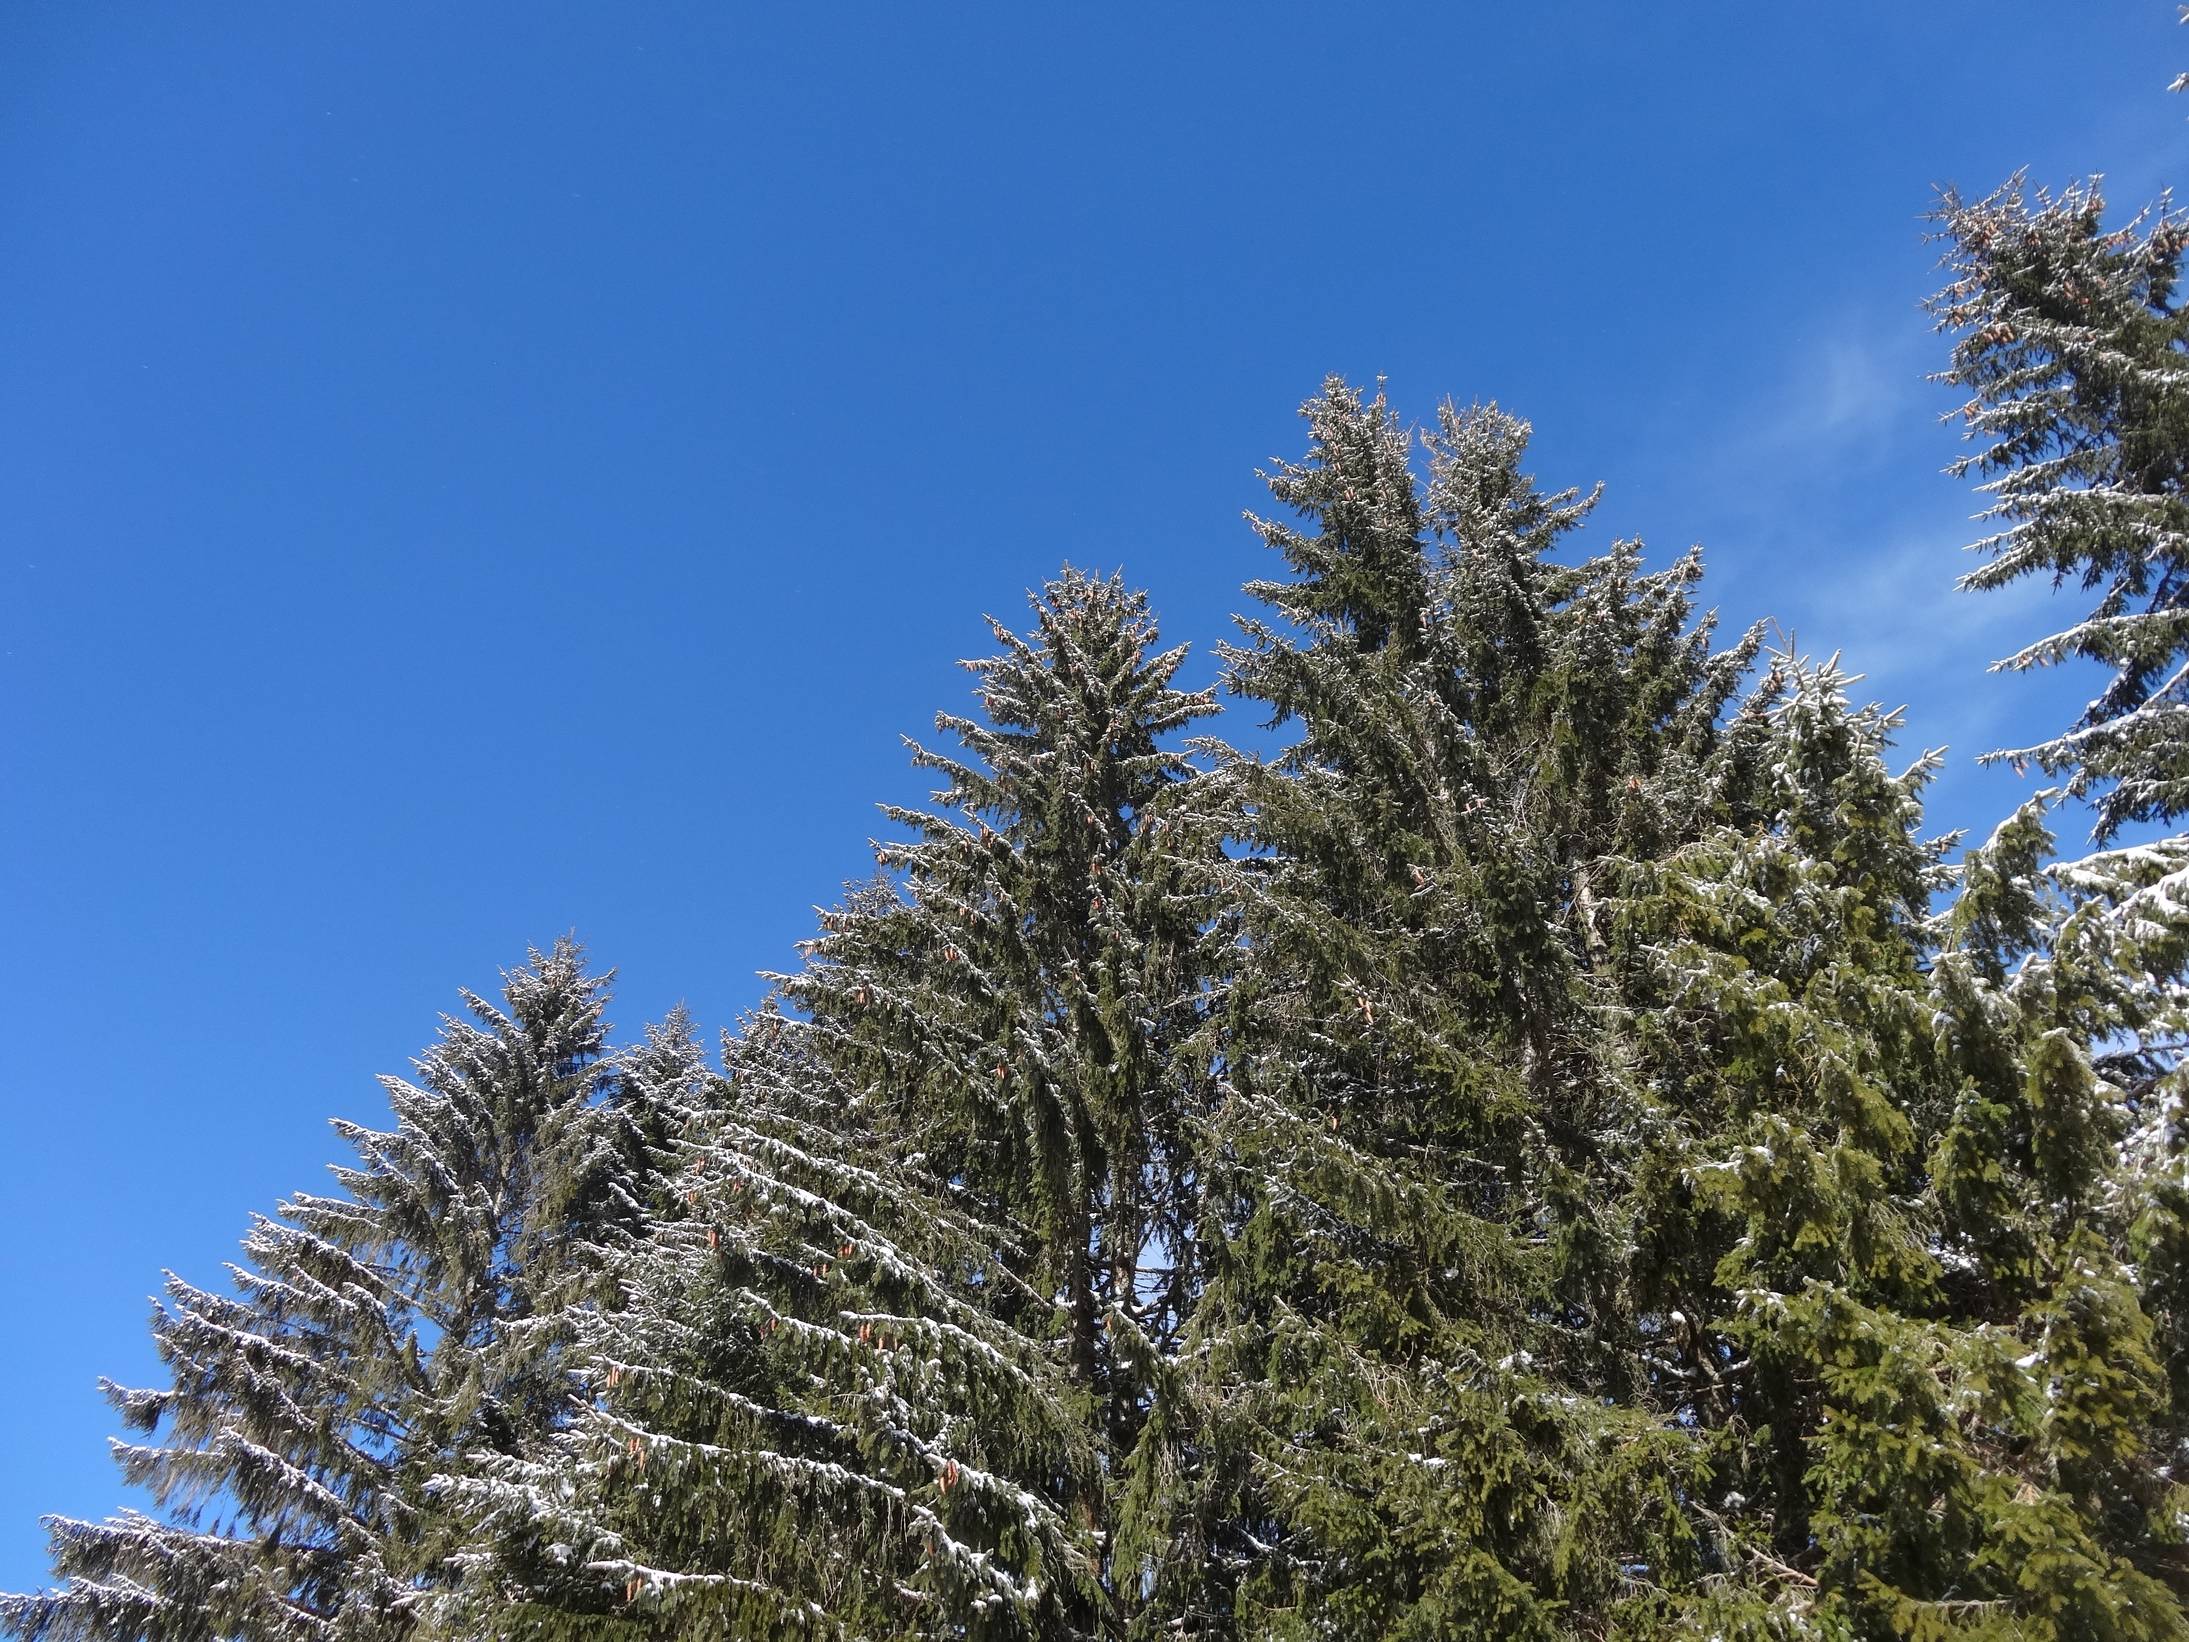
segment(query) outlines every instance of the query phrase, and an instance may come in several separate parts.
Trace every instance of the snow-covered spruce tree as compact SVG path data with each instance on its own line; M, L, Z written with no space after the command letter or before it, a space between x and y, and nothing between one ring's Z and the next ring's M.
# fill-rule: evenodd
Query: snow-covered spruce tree
M2089 615L1997 664L2016 671L2082 657L2112 675L2075 725L2052 740L1998 756L2068 775L2070 791L2094 799L2101 843L2130 821L2175 819L2189 813L2189 438L2189 324L2177 292L2189 224L2164 204L2110 230L2096 182L2029 198L2019 177L1981 201L1946 192L1937 211L1951 281L1930 303L1940 329L1955 335L1951 363L1938 379L1968 394L1960 413L1979 449L1952 470L1982 475L1996 532L1976 545L1989 561L1963 578L1963 586L1988 590L2036 573L2098 594Z
M1246 1634L1543 1636L1603 1608L1622 1564L1677 1557L1691 1533L1676 1506L1692 1444L1604 1397L1634 1389L1621 1162L1637 1112L1622 1049L1602 1006L1607 856L1657 852L1707 819L1716 722L1756 643L1716 656L1690 602L1696 560L1643 576L1633 543L1574 566L1550 558L1594 499L1539 492L1522 471L1528 427L1493 408L1445 409L1428 435L1425 480L1389 407L1334 380L1305 409L1312 450L1270 483L1306 525L1259 523L1296 575L1249 588L1277 613L1227 654L1233 687L1300 731L1277 763L1231 757L1213 789L1246 850L1227 875L1249 942L1223 983L1217 1023L1225 1096L1206 1128L1209 1282L1183 1359L1193 1370L1174 1408L1186 1513L1212 1545L1202 1570L1176 1570L1186 1628Z
M778 980L788 999L812 1017L814 1053L874 1108L876 1126L905 1135L967 1212L1010 1233L1012 1275L1056 1303L1069 1376L1098 1466L1084 1473L1073 1521L1094 1536L1110 1626L1124 1625L1145 1601L1153 1546L1139 1527L1164 1487L1143 1469L1142 1438L1162 1364L1183 1331L1200 1285L1199 1190L1191 1121L1206 1105L1208 1070L1198 1038L1209 949L1224 938L1210 887L1222 840L1188 802L1198 779L1167 738L1216 709L1208 695L1174 687L1184 648L1161 651L1145 599L1116 580L1067 570L1032 599L1034 629L1024 638L992 622L1002 653L967 665L977 678L982 717L939 716L963 755L914 748L915 763L943 776L934 810L888 809L913 838L876 845L885 876L826 915L805 967Z
M2124 1554L2189 1589L2189 1491L2178 1482L2189 1459L2189 1138L2181 1123L2189 1024L2189 840L2178 837L2044 866L2052 841L2042 819L2050 795L2026 803L1970 861L1962 893L1944 918L1946 948L1935 971L1965 989L1955 969L1973 964L2001 976L1989 1018L2023 1044L2024 1080L1965 1103L1935 1165L1961 1246L1980 1258L1956 1263L1957 1281L1987 1280L1996 1298L2042 1297L2048 1277L2073 1267L2078 1304L2058 1304L2042 1342L2057 1406L2054 1424L2071 1436L2059 1463L2063 1477L2104 1491L2107 1521ZM2121 1338L2076 1347L2077 1335L2101 1323ZM1963 1229L1980 1216L1992 1234L1985 1245Z
M1893 717L1850 705L1838 671L1781 658L1726 730L1727 748L1749 743L1738 804L1761 820L1719 828L1655 863L1627 863L1615 896L1614 959L1635 1037L1635 1074L1653 1096L1634 1184L1634 1299L1643 1312L1649 1400L1702 1456L1682 1503L1696 1543L1683 1577L1652 1568L1621 1606L1636 1634L1707 1629L1726 1635L2148 1637L2183 1635L2167 1490L2149 1441L2165 1392L2106 1184L2118 1125L2092 1074L2092 1050L2113 1030L2018 957L2042 937L2041 829L2025 814L1969 859L1959 902L1931 920L1944 843L1921 841L1919 796L1931 759L1896 777L1884 763Z
M566 941L507 974L502 1005L465 993L469 1019L449 1018L411 1080L385 1078L395 1123L385 1131L337 1122L358 1159L334 1169L339 1195L299 1194L253 1224L229 1294L169 1278L151 1328L173 1383L161 1389L109 1389L123 1420L146 1439L115 1444L124 1477L151 1492L159 1512L51 1523L53 1567L66 1583L45 1594L0 1598L0 1627L20 1638L296 1642L432 1635L457 1544L428 1495L428 1482L472 1454L523 1451L564 1404L560 1353L522 1325L544 1306L563 1307L587 1274L570 1252L634 1228L646 1189L642 1115L628 1111L604 1037L605 978L588 973L579 948Z
M2016 992L2038 1024L2070 1031L2089 1046L2099 1095L2120 1117L2119 1168L2107 1182L2109 1219L2137 1272L2144 1309L2152 1318L2171 1393L2157 1454L2175 1478L2189 1478L2189 1065L2189 837L2178 836L2150 844L2100 853L2048 868L2045 877L2058 886L2064 911L2047 933L2042 954L2016 974Z
M1632 1175L1633 1298L1641 1313L1642 1397L1694 1442L1703 1463L1686 1507L1697 1541L1679 1578L1653 1567L1628 1594L1637 1630L1699 1623L1763 1635L1774 1618L1799 1628L1813 1616L1818 1538L1805 1477L1818 1433L1830 1424L1817 1378L1835 1359L1795 1332L1787 1313L1849 1290L1887 1316L1927 1301L1931 1272L1920 1215L1922 1146L1907 1107L1929 1091L1928 1016L1914 933L1936 879L1938 852L1914 838L1924 763L1897 781L1880 762L1887 721L1849 708L1839 674L1780 657L1736 715L1726 734L1729 825L1710 830L1662 859L1624 861L1613 929L1620 1007L1634 1028L1635 1076L1652 1094Z
M687 1030L657 1031L625 1071L691 1116L676 1147L673 1205L644 1240L601 1250L614 1291L560 1318L577 1381L568 1416L545 1446L479 1455L437 1487L472 1544L460 1633L518 1638L1065 1637L1093 1632L1095 1550L1074 1509L1099 1484L1084 1399L1055 1340L1056 1304L1019 1279L1024 1254L922 1166L885 1104L865 1097L816 1054L816 1028L770 1007L725 1047L725 1074L708 1074Z

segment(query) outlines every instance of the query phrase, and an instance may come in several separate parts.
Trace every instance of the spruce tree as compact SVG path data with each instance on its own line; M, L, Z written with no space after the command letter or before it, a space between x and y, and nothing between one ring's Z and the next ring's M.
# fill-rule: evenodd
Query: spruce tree
M2023 1040L2026 1077L1992 1097L1977 1142L1938 1166L1942 1184L1978 1180L1990 1224L2011 1238L1999 1267L2021 1287L2072 1264L2080 1303L2060 1315L2087 1328L2102 1316L2118 1338L2087 1348L2089 1385L2076 1390L2074 1452L2062 1456L2062 1476L2103 1488L2113 1543L2139 1565L2189 1588L2188 1493L2175 1481L2189 1455L2189 1230L2189 1153L2180 1124L2189 1014L2189 841L2178 837L2045 866L2051 843L2040 798L2026 804L1979 854L1994 865L1989 887L1971 881L1949 915L1958 936L1965 902L2012 898L2017 913L2006 947L2019 958L2003 982L1997 1016ZM1999 1168L1982 1151L2002 1159L2024 1184L2019 1194L2001 1191ZM1959 957L1965 938L1940 959L1941 972Z
M1996 664L2011 671L2087 659L2111 675L2075 724L2059 736L2000 756L2066 775L2071 792L2094 798L2100 843L2132 821L2167 821L2189 813L2189 421L2189 321L2177 293L2189 226L2165 203L2111 229L2096 181L2029 198L2019 175L1996 193L1975 201L1948 190L1936 211L1950 280L1930 304L1940 329L1955 335L1950 365L1938 379L1969 395L1960 410L1968 437L1982 446L1950 471L1984 475L1994 533L1974 545L1989 561L1961 579L1964 587L1988 590L2036 573L2098 595L2088 615Z
M1067 1365L1097 1463L1074 1506L1074 1521L1093 1537L1112 1628L1143 1607L1154 1546L1141 1524L1164 1489L1141 1442L1157 1399L1155 1382L1188 1323L1200 1286L1201 1189L1192 1125L1207 1105L1208 1068L1199 1033L1209 949L1225 937L1211 878L1221 839L1192 801L1199 780L1170 737L1216 709L1209 696L1175 687L1184 647L1161 650L1145 598L1119 581L1067 570L1033 597L1034 630L1023 637L991 621L1002 652L967 665L977 678L981 717L938 716L963 756L913 746L914 763L943 777L932 809L886 808L912 838L876 845L884 877L826 915L803 970L777 978L789 1000L812 1016L815 1052L878 1108L975 1215L1011 1234L1014 1275L1058 1306Z
M725 1072L711 1075L681 1022L654 1034L627 1069L688 1117L673 1148L670 1202L643 1240L600 1249L608 1290L556 1320L572 1365L570 1407L549 1441L530 1451L485 1453L436 1485L475 1547L461 1611L463 1634L517 1637L1042 1637L1081 1634L1094 1597L1093 1554L1072 1508L1096 1480L1080 1394L1052 1340L1053 1302L1018 1279L1019 1252L910 1155L900 1133L871 1125L881 1110L814 1055L815 1029L770 1007L725 1045Z
M2189 1475L2189 1125L2184 1124L2189 1081L2189 838L2177 837L2050 866L2044 877L2057 889L2053 924L2046 930L2042 963L2032 963L2025 986L2046 1005L2040 1020L2053 1020L2091 1046L2091 1068L2119 1125L2118 1169L2107 1178L2104 1212L2140 1278L2143 1306L2152 1319L2171 1394L2152 1455L2176 1476Z
M1716 656L1690 602L1696 560L1645 576L1631 542L1575 565L1551 557L1595 498L1539 491L1522 471L1528 427L1494 408L1443 409L1416 474L1411 439L1386 404L1334 380L1306 408L1311 454L1272 476L1272 492L1308 523L1257 522L1297 578L1249 587L1276 612L1227 653L1232 686L1300 729L1280 760L1225 763L1231 824L1247 848L1227 875L1248 939L1223 987L1218 1029L1226 1095L1209 1140L1211 1279L1189 1355L1199 1375L1201 1515L1218 1526L1207 1578L1226 1586L1238 1634L1549 1635L1566 1607L1597 1608L1639 1547L1688 1536L1675 1505L1687 1444L1604 1399L1628 1389L1621 1168L1637 1099L1601 1005L1608 930L1606 859L1619 847L1652 852L1695 828L1718 718L1756 643Z
M434 1632L460 1547L430 1495L431 1480L475 1453L519 1452L562 1407L563 1362L525 1323L585 1280L570 1250L634 1230L646 1191L640 1116L627 1110L602 1018L606 980L587 971L580 949L566 941L506 974L502 1005L465 993L468 1018L448 1018L411 1079L384 1078L394 1122L386 1131L336 1122L357 1158L335 1168L336 1194L299 1193L253 1224L226 1294L170 1276L151 1320L155 1346L173 1378L159 1389L106 1388L124 1423L144 1439L114 1444L124 1478L151 1493L156 1512L126 1511L103 1522L51 1521L55 1591L0 1598L0 1627L27 1639L394 1639Z
M1918 843L1916 794L1929 764L1895 779L1879 760L1891 721L1850 707L1838 672L1780 656L1727 728L1725 762L1713 774L1723 821L1660 859L1624 861L1614 924L1620 1007L1632 1027L1636 1077L1650 1097L1630 1184L1640 1401L1692 1441L1703 1464L1687 1510L1696 1541L1682 1579L1652 1573L1626 1595L1635 1628L1708 1624L1733 1629L1812 1618L1820 1541L1807 1483L1819 1429L1831 1429L1815 1374L1840 1359L1790 1345L1790 1315L1847 1286L1883 1313L1928 1301L1918 1133L1908 1107L1924 1093L1925 1001L1912 931L1937 877L1938 850Z
M1645 1082L1656 1092L1645 1161L1635 1172L1635 1280L1652 1401L1707 1455L1705 1478L1689 1495L1700 1577L1653 1581L1623 1604L1634 1628L1863 1636L2180 1636L2178 1512L2159 1435L2166 1388L2140 1277L2128 1259L2115 1151L2125 1114L2106 1071L2142 1061L2144 1050L2092 997L2120 989L2069 955L2081 938L2060 933L2061 895L2036 866L2051 841L2033 811L2016 816L1960 868L1959 896L1931 915L1948 840L1922 841L1919 795L1934 759L1894 776L1884 762L1895 718L1851 703L1837 670L1781 658L1727 730L1727 746L1753 738L1764 782L1743 801L1762 821L1719 828L1657 864L1634 863L1619 893L1617 949Z

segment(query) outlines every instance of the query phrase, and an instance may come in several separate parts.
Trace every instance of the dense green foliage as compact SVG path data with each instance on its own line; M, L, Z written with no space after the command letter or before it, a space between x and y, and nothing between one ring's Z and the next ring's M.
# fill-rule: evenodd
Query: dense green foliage
M2097 661L2111 678L2079 726L2021 756L2065 777L1971 849L1924 831L1931 754L1894 767L1895 717L1859 701L1836 664L1716 636L1695 552L1652 571L1638 541L1581 546L1598 497L1532 479L1527 424L1493 406L1445 404L1425 429L1335 378L1305 406L1307 453L1270 474L1272 569L1222 659L1221 689L1267 716L1270 753L1187 734L1218 711L1124 583L1066 569L972 669L978 713L940 716L931 805L885 810L895 831L712 1066L681 1014L612 1049L600 978L567 941L508 974L504 1006L473 997L392 1096L389 1132L339 1125L358 1159L252 1228L227 1294L172 1280L152 1327L171 1385L111 1394L139 1442L117 1452L158 1513L51 1523L57 1589L0 1600L0 1629L36 1642L509 1638L1985 1638L2104 1642L2189 1637L2189 835L2054 860L2054 807L2089 796L2101 841L2189 810L2189 567L2180 515L2189 447L2173 217L2106 232L2092 192L2027 204L2017 189L1942 208L1954 281L1938 304L2000 526L1975 588L2042 571L2103 591L2092 617L2002 665Z

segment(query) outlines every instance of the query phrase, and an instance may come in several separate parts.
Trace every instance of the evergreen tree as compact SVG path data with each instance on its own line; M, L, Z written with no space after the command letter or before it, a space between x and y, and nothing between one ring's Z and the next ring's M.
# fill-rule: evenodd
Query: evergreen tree
M1930 303L1941 330L1955 333L1951 363L1940 379L1970 395L1960 410L1970 438L1983 446L1951 471L1985 475L1995 533L1974 545L1989 561L1963 578L1964 587L1988 590L2036 573L2098 593L2085 619L2029 645L1997 665L2016 671L2081 658L2107 668L2111 677L2068 732L2003 757L2067 774L2072 793L2094 796L2101 843L2132 821L2167 821L2189 813L2189 421L2189 323L2177 295L2188 225L2164 203L2111 230L2096 182L2029 199L2019 178L1975 202L1948 190L1936 211L1951 281Z
M2189 1539L2181 1512L2189 1497L2173 1480L2189 1456L2189 1193L2189 1155L2180 1121L2189 1010L2189 841L2179 837L2040 868L2050 844L2038 799L2025 806L1983 853L2005 863L1993 876L2032 911L2016 941L2026 952L2002 986L2006 1010L2029 1046L2024 1110L1996 1101L2013 1119L1980 1137L2033 1177L2023 1201L1987 1201L1990 1225L2011 1228L2016 1272L2060 1267L2072 1249L2089 1295L2103 1293L2092 1274L2135 1297L2133 1309L2116 1302L2128 1340L2107 1348L2111 1399L2082 1396L2083 1418L2107 1424L2078 1443L2087 1454L2112 1453L2103 1480L2119 1545L2141 1563L2189 1585ZM1976 1177L1990 1184L1997 1170L1980 1168Z
M1965 1478L1989 1467L2016 1479L1962 1500L1964 1583L1991 1587L1975 1609L2050 1621L2049 1635L2182 1635L2189 1552L2180 1468L2189 1455L2189 1207L2180 1121L2189 856L2180 837L2049 866L2048 793L2023 805L1965 865L1958 895L1937 921L1933 990L1953 1108L1931 1156L1945 1312L1968 1327L1954 1338L1935 1324L1926 1343L1963 1408L1982 1407L1984 1426L1962 1422L1935 1462ZM2135 821L2177 821L2189 808L2189 567L2182 487L2189 456L2189 370L2177 288L2187 231L2166 202L2109 231L2097 182L2027 199L2021 176L1979 202L1947 191L1937 212L1951 279L1931 307L1956 344L1943 380L1970 393L1961 414L1982 449L1953 470L1985 474L1999 531L1978 546L1992 561L1962 584L1989 588L2041 570L2100 594L2091 616L1997 664L2015 670L2082 658L2110 669L2109 681L2068 733L2006 757L2067 775L2066 792L2095 800L2100 843Z
M1084 1403L1089 1450L1099 1458L1074 1506L1076 1523L1095 1537L1110 1626L1124 1625L1146 1595L1144 1508L1162 1490L1142 1441L1162 1363L1182 1336L1200 1288L1200 1185L1191 1124L1207 1104L1208 1067L1198 1041L1209 950L1224 938L1210 877L1221 839L1191 801L1199 780L1167 737L1216 710L1210 696L1174 687L1185 649L1160 650L1144 596L1070 568L1033 598L1034 630L1025 638L992 621L1002 653L973 663L982 717L938 716L964 756L913 748L915 763L942 775L933 810L886 809L913 837L876 846L884 877L826 916L804 970L776 979L813 1021L815 1052L879 1109L974 1214L1011 1234L1015 1275L1060 1307L1070 1380Z
M1688 1500L1709 1577L1657 1584L1626 1605L1635 1628L1863 1636L2159 1637L2181 1635L2178 1505L2154 1445L2166 1392L2137 1273L2126 1259L2114 1154L2124 1114L2099 1067L2142 1055L2078 981L2064 988L2056 894L2035 866L2051 843L2033 812L2021 813L1964 864L1960 897L1930 917L1945 841L1921 842L1919 792L1932 760L1894 777L1883 761L1894 719L1850 704L1839 674L1782 659L1727 734L1752 719L1767 744L1764 824L1724 828L1629 876L1619 898L1619 947L1647 1083L1659 1095L1637 1184L1635 1281L1655 1402L1708 1454L1707 1479Z
M125 1512L100 1523L51 1521L53 1567L66 1583L45 1594L0 1598L0 1626L25 1639L392 1639L433 1632L458 1545L428 1494L429 1481L473 1452L518 1452L562 1405L563 1362L525 1323L585 1279L568 1251L636 1228L645 1192L639 1114L628 1111L601 1020L606 985L569 941L507 973L502 1007L466 992L468 1019L445 1018L439 1041L417 1061L415 1079L384 1078L395 1121L385 1132L337 1121L357 1160L334 1169L339 1195L299 1194L253 1224L227 1294L169 1277L151 1329L172 1383L159 1389L107 1388L125 1423L148 1439L114 1446L125 1479L150 1491L159 1513Z
M2049 1019L2091 1046L2092 1071L2120 1123L2119 1168L2108 1180L2105 1208L2117 1241L2139 1274L2143 1305L2157 1331L2154 1345L2166 1369L2170 1400L2153 1455L2176 1477L2189 1475L2189 1129L2183 1121L2189 1078L2189 838L2178 836L2151 844L2098 854L2048 870L2062 906L2045 944L2045 963L2031 966L2025 987L2043 1000Z
M1310 457L1278 470L1271 490L1311 526L1259 523L1297 578L1251 586L1281 620L1245 622L1249 645L1228 651L1232 686L1301 731L1276 763L1230 758L1223 771L1233 827L1248 848L1227 876L1248 936L1223 990L1219 1023L1225 1099L1210 1130L1211 1278L1191 1342L1205 1424L1190 1433L1217 1548L1206 1577L1228 1587L1239 1634L1551 1635L1565 1606L1596 1606L1634 1545L1687 1534L1672 1507L1684 1445L1603 1400L1631 1386L1617 1346L1628 1330L1619 1180L1636 1098L1600 1003L1607 934L1605 861L1617 847L1653 852L1696 826L1718 718L1757 642L1715 656L1689 602L1698 562L1643 576L1635 543L1571 566L1551 557L1595 499L1540 492L1521 470L1529 429L1494 408L1446 409L1426 436L1426 479L1390 407L1334 380L1308 406Z
M1636 1077L1651 1094L1630 1188L1640 1400L1695 1443L1703 1475L1687 1505L1697 1544L1684 1580L1653 1576L1628 1596L1636 1629L1706 1623L1734 1630L1813 1617L1820 1538L1808 1481L1819 1432L1834 1430L1815 1373L1841 1360L1798 1334L1790 1318L1845 1288L1886 1316L1928 1301L1918 1130L1910 1110L1926 1095L1926 1017L1914 930L1937 878L1938 851L1916 841L1917 793L1928 762L1895 779L1880 761L1891 720L1849 707L1838 672L1780 656L1729 725L1718 780L1726 820L1661 859L1623 862L1615 936L1621 1010L1633 1027Z
M1081 1399L1052 1340L1053 1303L1015 1276L1016 1250L870 1119L880 1110L815 1057L813 1027L769 1009L726 1046L725 1074L709 1075L681 1022L655 1033L627 1069L689 1117L674 1148L673 1204L643 1241L600 1249L612 1291L559 1319L574 1368L569 1414L540 1448L486 1453L437 1485L476 1546L462 1614L464 1635L521 1637L1044 1637L1080 1634L1092 1599L1092 1553L1070 1510L1095 1479Z

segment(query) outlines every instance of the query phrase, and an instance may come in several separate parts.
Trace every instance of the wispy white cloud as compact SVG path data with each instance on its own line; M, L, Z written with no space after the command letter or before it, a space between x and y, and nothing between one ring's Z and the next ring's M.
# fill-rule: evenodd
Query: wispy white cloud
M1763 457L1801 456L1812 462L1838 462L1882 453L1910 428L1934 424L1940 406L1936 389L1925 380L1937 353L1921 313L1909 307L1890 312L1849 307L1792 337L1767 388L1751 402L1740 406L1728 429L1734 442Z
M2051 612L2051 592L2042 582L2025 582L1982 594L1959 589L1956 578L1976 562L1949 535L1932 528L1884 545L1788 554L1787 572L1780 584L1789 620L1812 623L1819 639L1831 635L1878 686L1942 685L1949 696L1959 696L1956 681L1999 683L1986 672L1991 662L2043 626Z

